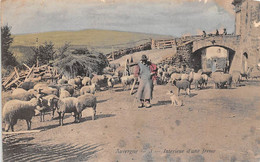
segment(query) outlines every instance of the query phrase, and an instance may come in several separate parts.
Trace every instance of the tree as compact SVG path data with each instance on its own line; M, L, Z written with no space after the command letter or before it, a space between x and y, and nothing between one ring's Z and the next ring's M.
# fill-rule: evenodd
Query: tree
M51 61L49 60L54 60L54 55L56 52L54 48L54 44L51 42L47 43L46 41L44 44L39 46L40 47L32 47L32 49L34 52L35 53L34 58L35 58L34 60L35 64L38 59L39 63L40 64L47 64Z
M17 63L15 57L14 57L12 52L9 50L10 48L11 43L12 45L13 39L11 36L11 31L10 33L11 27L7 25L6 25L2 27L1 28L1 42L2 58L2 65L5 67L10 66L8 65L13 66L17 65Z
M58 48L58 52L55 54L54 59L56 59L60 58L61 59L66 57L67 56L67 52L70 47L71 46L69 42L66 42L62 47Z

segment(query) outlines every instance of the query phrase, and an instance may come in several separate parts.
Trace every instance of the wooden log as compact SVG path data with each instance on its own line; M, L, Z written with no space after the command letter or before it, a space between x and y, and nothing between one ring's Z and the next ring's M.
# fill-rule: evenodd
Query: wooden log
M12 74L8 77L6 79L2 85L4 86L15 76L15 72L12 72L14 73L10 73Z
M14 68L15 72L18 78L19 77L20 77L18 72L15 66Z
M26 131L11 132L2 132L3 135L8 135L15 134L19 134L32 133L37 133L43 131L41 130L28 130Z
M12 84L16 83L20 78L21 77L19 77L15 79L11 82L5 86L5 89L9 88Z
M19 80L13 84L17 84L16 85L18 88L20 84L23 83L22 81Z
M30 67L24 63L23 64L24 66L30 70Z
M31 74L35 66L34 64L31 69L30 67L30 69L29 72L26 77L25 79L29 78L29 77Z
M130 94L131 96L132 94L137 80L135 79L134 78L134 82L131 89Z
M24 82L22 81L17 85L18 89Z

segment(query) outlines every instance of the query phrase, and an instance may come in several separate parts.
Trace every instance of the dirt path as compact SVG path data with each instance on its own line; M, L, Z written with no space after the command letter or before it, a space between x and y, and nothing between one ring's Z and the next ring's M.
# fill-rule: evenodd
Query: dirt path
M87 161L131 161L196 161L200 162L207 161L240 161L245 160L252 161L260 158L260 83L251 82L243 86L232 89L212 89L212 85L207 89L196 91L192 89L192 97L183 97L185 106L181 107L174 107L170 105L170 98L165 93L173 87L167 85L165 86L161 85L155 86L154 98L152 101L153 106L149 109L137 109L138 104L134 96L129 96L129 91L122 91L120 86L112 90L97 93L98 100L97 117L95 121L90 120L91 111L84 109L82 123L73 124L73 118L68 114L64 120L65 126L61 127L58 126L58 120L51 121L48 114L46 122L39 122L39 117L34 117L32 127L34 129L44 129L39 133L14 135L10 136L3 136L4 145L4 161L11 161ZM15 127L16 131L26 129L25 121L20 121Z

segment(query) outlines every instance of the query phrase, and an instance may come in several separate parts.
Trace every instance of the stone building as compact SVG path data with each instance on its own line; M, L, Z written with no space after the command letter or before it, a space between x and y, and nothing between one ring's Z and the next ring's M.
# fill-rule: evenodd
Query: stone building
M232 68L232 69L241 70L241 72L245 72L246 71L248 67L253 67L257 65L260 61L260 3L259 1L251 0L234 0L232 4L235 6L235 34L241 36L240 39L240 44L238 48L237 49L234 59L234 63L235 63Z
M176 49L177 55L171 57L167 60L165 62L179 66L183 66L192 68L197 72L200 68L205 72L211 72L212 61L217 60L217 64L219 65L219 69L222 69L226 72L239 71L242 73L246 73L249 68L256 67L260 62L260 2L255 0L233 0L232 4L234 5L235 19L235 33L233 34L221 33L217 35L212 33L202 36L192 36L183 38L179 38L175 40L175 45L171 47ZM207 56L212 54L214 55L210 58ZM224 51L225 57L222 56Z

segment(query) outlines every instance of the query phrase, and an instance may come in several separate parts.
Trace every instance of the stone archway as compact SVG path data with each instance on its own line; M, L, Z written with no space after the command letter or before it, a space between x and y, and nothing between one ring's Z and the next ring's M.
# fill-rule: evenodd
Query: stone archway
M232 49L231 49L228 47L216 45L211 45L213 46L206 46L197 50L191 54L191 62L192 68L196 71L200 70L198 69L203 69L203 71L208 72L210 73L211 71L212 62L210 62L209 58L206 56L208 52L207 53L207 49L209 49L212 47L217 49L217 50L215 55L211 61L216 60L214 57L217 58L221 61L218 63L223 65L220 66L223 71L228 73L230 69L235 53L236 52ZM223 52L217 52L218 51L226 51L226 53L225 57L223 56L222 57L223 58L219 59L221 57L217 54L219 53L219 55L223 55L223 54Z

